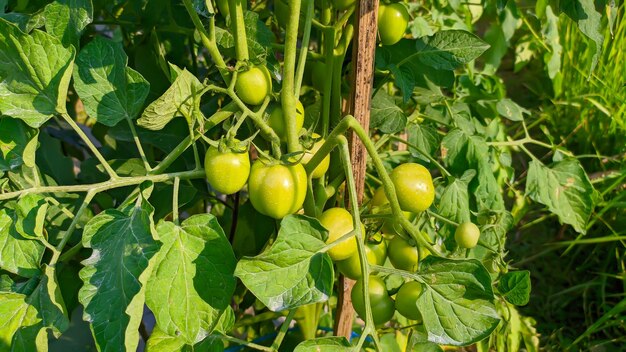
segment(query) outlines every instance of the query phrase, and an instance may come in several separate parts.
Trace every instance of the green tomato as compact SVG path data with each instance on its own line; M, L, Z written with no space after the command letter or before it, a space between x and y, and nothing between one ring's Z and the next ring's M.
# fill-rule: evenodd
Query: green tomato
M395 309L401 314L408 319L421 321L422 318L416 303L418 298L422 293L423 289L421 284L415 281L410 281L403 284L399 290L396 295L395 305Z
M330 165L330 154L327 154L318 165L311 173L311 177L315 179L323 177L328 170ZM313 147L309 150L305 151L303 156L301 162L306 165L310 161L314 155L321 147L325 141L322 137L316 142L314 143ZM313 138L318 138L320 137L317 133L313 133Z
M395 268L411 272L417 271L419 259L418 248L412 245L401 237L396 235L390 242L388 246L388 255L390 261Z
M207 180L212 187L219 192L225 194L232 194L241 190L245 185L248 179L250 172L250 162L248 152L238 153L230 151L221 153L218 148L211 146L208 150L205 156L205 169Z
M281 141L286 141L287 134L286 130L286 126L282 107L278 104L272 111L269 116L268 121L269 126L274 130L276 134L280 137ZM301 102L297 100L296 107L296 131L298 132L302 129L304 122L304 108Z
M356 280L362 278L362 272L358 252L348 258L336 263L339 271L345 276L351 279ZM386 259L386 253L387 247L384 240L379 243L368 243L365 247L367 260L370 265L383 265Z
M393 45L402 39L406 31L408 25L409 17L408 11L404 5L400 3L393 3L388 5L380 4L378 11L378 32L382 45Z
M377 325L383 324L392 318L395 310L395 303L389 296L384 281L379 277L374 275L370 275L369 280L368 292L374 323ZM361 279L356 281L356 282L352 289L351 296L353 307L363 320L366 316L365 301L363 293L363 280Z
M342 11L340 10L345 10L355 5L356 4L356 0L333 0L332 3L335 8L336 9Z
M389 201L386 196L383 188L381 185L375 192L371 199L372 213L376 214L379 213L391 213L391 209L389 205ZM402 226L398 223L397 223L392 219L385 219L382 226L381 230L383 234L388 235L392 235L402 231L403 232ZM408 220L412 220L415 215L404 210L403 214Z
M329 244L337 240L354 229L353 221L353 217L346 209L335 207L327 210L322 213L319 218L320 223L330 232L326 243ZM333 261L340 261L348 258L357 252L357 243L356 236L353 237L337 245L329 250L328 253ZM363 234L365 229L361 223Z
M272 83L270 74L266 67L261 66L259 67L252 67L245 71L238 73L235 85L235 90L239 98L245 103L251 105L257 105L261 104L272 89Z
M258 212L276 219L280 219L289 214L295 213L301 208L305 198L307 185L307 177L304 168L301 164L288 165L276 164L266 164L260 159L253 163L248 183L248 190L251 203Z
M480 231L478 227L474 223L470 222L466 222L459 225L455 232L455 240L460 248L473 248L477 245L480 235Z
M414 163L406 163L396 167L392 172L390 177L394 185L400 206L402 210L417 213L424 211L432 205L435 197L435 190L431 174L424 166Z

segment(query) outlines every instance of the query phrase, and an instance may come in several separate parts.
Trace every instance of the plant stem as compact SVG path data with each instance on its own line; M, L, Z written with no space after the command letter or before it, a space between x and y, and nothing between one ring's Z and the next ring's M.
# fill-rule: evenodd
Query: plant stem
M71 126L80 137L87 145L94 155L102 165L105 170L111 179L115 179L119 177L111 167L106 160L95 146L74 120L66 113L62 113L62 116L67 123Z
M97 192L89 191L86 195L68 228L65 232L60 242L57 246L52 258L51 257L50 265L52 266L57 263L59 259L63 249L71 237L83 213Z
M147 172L151 171L151 167L148 161L143 148L140 141L134 125L131 119L127 118L126 120L128 124L138 151L143 162L145 168Z
M418 152L424 156L436 166L444 176L449 177L451 176L451 173L442 165L434 158L428 153L424 151L419 147L399 137L392 135L390 135L390 139L403 143L412 148L418 151Z
M299 143L296 122L296 108L297 98L295 95L295 69L297 49L299 19L301 0L289 0L289 16L286 28L283 74L283 78L281 94L281 102L283 111L283 115L286 131L288 151L291 153L299 151L301 147Z
M213 16L210 20L210 33L207 32L194 8L191 0L183 0L183 3L188 13L189 14L196 29L200 33L200 37L203 44L207 49L221 76L225 83L229 84L229 74L224 60L217 46L215 35L214 18Z
M0 194L0 201L15 198L27 194L56 193L69 193L88 192L97 193L112 189L140 184L141 182L149 181L157 183L169 181L179 176L181 180L201 178L205 177L205 171L201 170L196 170L153 175L129 177L120 177L99 183L79 185L57 186L53 186L35 187L17 191ZM75 219L79 217L76 213Z
M226 335L219 335L219 338L228 341L241 345L249 347L257 350L270 352L274 352L274 351L271 347L267 347L243 340Z
M296 79L294 95L298 98L300 95L300 90L302 83L306 61L308 53L308 49L310 38L311 26L312 18L314 14L314 0L307 0L306 5L306 12L303 32L303 36L300 48L300 55L298 59L298 64L296 72Z
M297 311L296 309L291 309L282 324L277 336L272 344L271 349L274 351L278 351L279 348L289 328L289 326L294 316ZM300 0L295 0L298 1Z
M249 57L243 10L243 0L228 0L231 23L231 29L235 43L236 57L238 61L247 61Z
M174 181L173 189L172 210L172 217L174 224L179 225L179 194L180 178L175 176Z

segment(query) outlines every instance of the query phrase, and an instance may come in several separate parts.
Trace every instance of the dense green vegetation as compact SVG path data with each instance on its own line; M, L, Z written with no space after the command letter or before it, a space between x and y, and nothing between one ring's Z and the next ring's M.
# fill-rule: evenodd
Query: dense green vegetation
M359 22L357 0L131 0L0 0L0 351L279 351L620 350L626 343L626 44L625 3L611 0L515 0L382 1L379 6L371 84L353 85L369 53L355 51ZM355 90L371 93L371 114L350 116L365 101ZM359 139L368 159L355 158L348 137ZM351 294L342 290L353 283Z

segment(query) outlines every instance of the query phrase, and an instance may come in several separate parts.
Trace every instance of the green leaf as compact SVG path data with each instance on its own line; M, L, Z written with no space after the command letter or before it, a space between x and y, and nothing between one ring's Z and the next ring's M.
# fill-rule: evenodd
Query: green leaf
M465 172L461 178L457 178L445 188L441 196L439 204L439 211L441 215L458 223L462 223L470 221L470 208L468 190L468 184L476 176L476 170L470 169Z
M23 326L29 326L37 324L39 320L37 317L37 310L32 306L26 302L27 296L23 294L4 292L0 294L0 350L5 351L10 351L13 337L18 330Z
M32 127L37 128L44 124L48 119L55 115L66 112L66 97L71 75L71 69L75 52L73 48L64 48L58 40L50 35L36 29L29 35L24 34L17 27L0 18L0 113L20 119Z
M82 262L84 266L79 275L84 284L79 293L79 300L84 307L83 319L91 323L94 339L100 351L136 350L139 340L138 329L143 313L146 283L152 270L155 255L161 245L155 239L155 230L152 218L153 207L143 198L140 205L132 205L121 210L108 209L91 219L84 229L82 243L84 247L93 249L91 256Z
M530 115L530 111L527 110L516 103L510 99L505 98L498 101L496 107L499 114L504 117L512 121L524 121L523 114L527 114Z
M488 49L489 45L473 34L462 30L446 30L437 32L432 36L419 38L416 43L416 47L417 51L414 55L424 64L437 69L452 70L475 59Z
M42 230L43 220L38 209L33 206L34 215L28 220L24 218L24 213L30 213L26 204L34 200L30 196L20 199L22 209L19 211L7 208L0 209L0 268L24 277L32 277L40 273L39 264L44 253L45 247L36 237L43 237ZM39 202L38 207L45 206Z
M430 161L426 156L419 152L419 150L430 155L434 155L435 152L439 145L439 136L436 129L433 126L425 124L409 123L407 127L408 142L413 145L419 148L417 149L410 146L408 148L412 155L430 163Z
M244 14L244 25L246 33L247 43L250 57L254 63L264 63L266 59L272 52L272 45L276 40L273 33L259 18L259 13L252 11L246 11ZM233 35L228 31L216 26L215 32L217 43L222 49L223 54L230 57L235 57L235 44Z
M24 164L29 167L35 167L35 152L37 148L37 142L38 130L28 127L23 121L5 116L0 118L0 171L7 171L12 170Z
M430 256L423 261L423 265L417 275L423 284L423 292L418 298L416 304L422 315L429 341L439 344L460 346L472 344L485 338L496 328L500 320L493 303L494 298L491 286L491 279L489 273L479 261L471 259L467 260L454 260Z
M185 345L183 338L178 336L171 336L166 333L161 329L159 325L156 325L149 338L147 342L146 348L146 352L179 352Z
M530 272L528 271L511 271L501 277L497 287L500 294L509 302L515 305L520 306L526 305L530 298L531 287Z
M7 338L11 341L11 351L47 351L48 339L47 328L51 330L53 335L57 337L69 327L69 321L59 286L56 281L54 267L45 266L43 275L37 279L38 283L32 292L27 297L22 295L23 304L16 305L8 304L14 309L13 314L20 318L4 325L0 316L0 349ZM0 294L0 301L4 295L15 295L10 293ZM33 317L29 316L33 310L37 314ZM0 314L4 315L0 310Z
M100 37L96 37L79 52L76 61L76 69L74 73L74 86L88 114L99 122L107 126L113 126L124 119L131 120L138 115L149 92L149 83L136 71L127 66L128 58L123 49L122 44Z
M313 303L326 301L332 293L333 281L333 266L329 256L325 253L320 253L321 249L325 247L325 240L328 235L327 231L317 220L300 215L289 215L282 220L279 232L276 240L270 248L256 257L245 257L240 260L235 271L235 276L239 277L247 288L264 304L272 311L279 311Z
M404 129L407 123L407 118L402 109L396 105L392 97L387 94L384 90L379 90L373 98L371 105L371 113L370 128L375 129L379 129L382 133L391 134L396 133Z
M453 129L444 137L441 143L441 154L443 159L446 164L454 174L461 175L468 169L477 169L478 164L488 155L488 146L483 138L475 135L469 135L461 129Z
M320 351L329 352L336 352L351 351L352 347L348 341L345 337L323 337L304 341L298 344L293 352L316 352Z
M48 208L48 204L42 196L37 194L26 194L19 199L15 207L14 226L18 234L27 239L44 239L44 225Z
M412 73L408 66L397 66L396 64L392 64L388 67L394 77L394 80L397 87L401 90L404 104L408 101L412 95L416 83Z
M579 29L583 34L592 40L592 46L594 53L589 73L591 75L597 65L601 52L604 39L602 32L602 28L601 24L602 18L601 14L596 11L594 0L570 0L568 1L560 1L560 10L574 21L577 22Z
M167 334L180 337L187 344L192 345L201 341L213 331L220 317L229 305L230 299L234 292L236 281L233 275L237 263L229 242L214 216L210 214L200 214L188 218L179 227L171 222L160 222L157 227L157 232L163 244L157 257L154 271L148 282L146 294L146 303L154 313L159 326ZM170 302L177 302L174 308Z
M55 180L58 185L70 185L75 184L76 176L74 172L74 165L72 157L65 155L62 144L60 140L51 136L47 133L44 132L39 134L39 141L40 145L36 152L37 165L41 173L51 177Z
M594 189L587 175L577 159L569 158L554 164L550 167L545 166L541 162L534 160L530 162L526 184L526 194L533 200L547 206L550 211L558 216L561 222L571 225L578 233L585 233L587 224L595 203Z
M0 18L2 18L16 25L22 32L26 33L30 33L33 29L40 28L45 24L45 19L44 12L45 11L41 10L34 13L30 14L14 12L2 14L0 14Z
M190 119L199 108L200 100L200 94L203 88L202 83L192 74L185 69L179 73L174 82L166 92L156 100L151 103L144 111L142 115L137 121L138 125L149 130L160 130L175 117L182 116ZM191 124L194 121L187 121Z
M67 47L71 45L78 49L79 42L82 32L87 25L93 21L93 8L91 0L56 0L46 6L44 11L45 15L45 23L47 32L61 40L62 44Z

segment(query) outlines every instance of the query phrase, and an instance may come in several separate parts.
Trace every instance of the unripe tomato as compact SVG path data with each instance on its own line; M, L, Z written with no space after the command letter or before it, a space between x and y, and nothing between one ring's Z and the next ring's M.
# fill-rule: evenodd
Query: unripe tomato
M327 154L318 165L311 173L311 177L315 179L323 177L327 171L330 165L330 154ZM311 149L306 151L303 156L301 162L306 165L310 161L314 155L321 147L325 141L322 137L317 141L316 141ZM313 133L313 138L318 138L320 137L317 133Z
M421 320L422 318L416 303L418 298L422 293L423 289L421 284L415 281L410 281L403 284L396 295L395 305L395 309L401 314L405 317L412 320Z
M337 268L342 274L351 279L356 280L362 277L362 272L358 252L344 260L337 262ZM370 265L385 265L387 247L384 240L377 244L373 243L368 243L365 247L367 260Z
M282 106L278 105L272 110L269 116L268 121L269 126L274 130L276 134L280 137L281 141L286 141L287 134L286 129L286 125L283 112ZM301 102L297 100L296 107L296 131L298 132L302 129L304 121L304 108Z
M353 218L351 214L346 210L342 208L335 207L327 210L322 213L319 218L320 223L329 231L329 236L327 242L325 243L330 244L354 229ZM329 250L328 253L333 261L345 260L357 252L357 240L355 236L337 245ZM362 231L364 232L364 227L362 227Z
M395 236L390 242L388 246L388 256L390 261L395 268L412 272L417 272L419 256L417 247L412 245L400 236Z
M333 0L332 3L336 10L345 10L352 6L354 6L356 2L356 0Z
M435 190L431 174L424 166L414 163L407 163L397 166L392 172L390 177L395 187L399 203L402 210L417 213L424 211L432 205L435 197Z
M480 231L478 227L474 223L470 222L466 222L459 225L455 232L455 240L460 248L472 248L476 246L478 242L480 235Z
M408 11L404 5L400 3L393 3L388 5L380 4L378 11L378 31L380 40L383 45L393 45L402 39L406 31L408 25L409 17Z
M252 105L257 105L261 104L272 89L272 84L270 74L266 67L262 66L260 67L252 67L245 71L238 73L235 85L235 90L238 96L244 103Z
M237 192L243 188L247 182L250 171L250 162L248 152L238 153L230 151L220 152L218 148L211 146L208 150L205 156L205 169L207 180L212 187L219 192L225 194L232 194Z
M262 160L258 159L252 166L248 183L248 190L251 203L258 212L276 219L280 219L289 214L295 213L301 208L305 198L307 185L307 179L304 167L300 164L289 165L275 164L265 164Z
M374 322L377 326L388 321L393 317L395 304L393 300L388 295L384 281L379 277L374 275L370 275L369 280L368 293ZM363 280L359 279L352 288L351 296L353 307L362 319L365 319L366 315L365 302L363 292Z
M387 205L389 205L389 201L386 196L384 192L384 188L382 186L377 189L372 197L371 201L372 211L374 214L379 213L391 213L391 208ZM392 220L394 219L385 219L382 226L381 230L384 234L393 235L403 230L400 224ZM403 215L410 221L415 215L411 213L404 210Z

